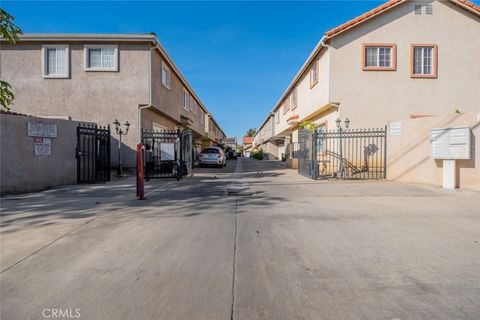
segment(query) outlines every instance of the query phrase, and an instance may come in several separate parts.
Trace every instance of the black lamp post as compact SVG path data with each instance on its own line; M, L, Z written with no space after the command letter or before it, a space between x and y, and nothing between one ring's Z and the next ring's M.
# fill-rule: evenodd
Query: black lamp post
M344 172L343 155L342 137L342 133L344 129L341 126L341 121L338 117L335 121L337 129L339 133L339 151L340 161L338 173L339 176L343 176ZM349 128L350 121L347 117L344 121L345 129Z
M119 176L123 176L122 159L121 155L121 151L122 135L126 135L129 130L130 124L127 120L124 124L124 128L122 128L122 126L119 121L116 118L113 123L115 126L116 133L119 135L118 154L118 162L117 175Z

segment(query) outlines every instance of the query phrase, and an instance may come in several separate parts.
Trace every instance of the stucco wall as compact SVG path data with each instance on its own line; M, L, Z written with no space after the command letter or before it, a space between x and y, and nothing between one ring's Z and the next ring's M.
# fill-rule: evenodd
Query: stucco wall
M395 119L403 119L412 114L437 114L452 113L456 109L465 112L474 112L480 109L480 61L479 57L480 39L480 19L447 1L428 1L420 3L431 3L433 7L433 15L415 15L413 11L414 5L417 1L409 1L334 38L330 41L331 77L331 101L340 102L340 117L350 117L352 127L379 127ZM438 79L416 79L410 77L410 45L419 43L434 44L438 45ZM362 43L393 43L397 45L397 71L362 71Z
M469 113L467 114L451 114L395 121L401 123L401 134L397 136L392 136L389 129L387 140L387 179L392 180L417 183L423 183L442 186L442 179L443 161L431 159L429 153L430 148L429 143L429 130L433 128L441 128L465 126L469 126L472 130L472 158L469 160L457 160L457 187L471 189L480 191L480 114Z
M0 140L1 150L0 154L1 194L30 192L47 188L53 186L77 183L77 163L75 155L76 143L76 129L79 123L75 121L59 120L4 114L0 114ZM56 123L57 127L58 138L51 138L51 156L35 156L34 151L34 138L27 135L27 121L39 121L50 124Z
M93 72L84 70L84 44L61 42L70 46L70 77L66 79L47 79L42 77L42 43L20 44L14 46L3 44L0 53L0 69L4 80L9 81L13 88L16 97L12 110L19 113L41 116L70 116L73 120L94 122L100 125L112 124L116 117L123 124L127 119L131 124L129 135L121 138L124 145L124 165L129 166L135 166L135 146L138 142L137 109L139 104L145 104L149 103L148 84L148 67L149 45L118 43L119 63L119 72ZM117 143L112 140L112 161L114 166L117 158ZM113 139L119 137L113 133Z
M201 117L204 117L204 112L200 105L199 101L195 100L198 106L196 114L191 110L186 110L183 106L183 89L186 89L178 76L173 72L173 68L161 54L156 50L152 52L152 105L160 111L166 114L179 123L181 122L181 116L188 117L192 122L188 127L199 134L204 134L205 130L205 125L201 123ZM161 81L161 75L162 61L171 71L170 88L167 88ZM191 92L188 93L192 96Z
M281 104L278 109L279 121L275 120L275 135L290 135L292 126L287 123L287 120L294 115L299 115L299 121L301 121L329 102L329 77L330 73L329 66L329 50L322 50L317 56L314 61L318 61L319 79L318 83L312 87L310 85L310 71L313 61L297 82L297 108L293 109L292 108L284 114Z

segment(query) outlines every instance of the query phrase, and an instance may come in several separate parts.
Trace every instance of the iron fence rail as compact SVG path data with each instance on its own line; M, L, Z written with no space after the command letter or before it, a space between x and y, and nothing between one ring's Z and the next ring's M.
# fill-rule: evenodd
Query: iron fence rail
M192 167L192 135L190 130L169 130L153 131L143 130L142 135L144 174L146 180L158 178L177 178L178 181L186 174L190 174Z
M369 129L355 129L347 130L341 129L333 131L323 131L320 129L311 132L304 130L299 131L299 144L300 148L299 157L299 173L310 177L314 179L325 178L348 179L357 179L361 180L374 179L385 179L386 175L386 149L387 145L386 128L373 128Z

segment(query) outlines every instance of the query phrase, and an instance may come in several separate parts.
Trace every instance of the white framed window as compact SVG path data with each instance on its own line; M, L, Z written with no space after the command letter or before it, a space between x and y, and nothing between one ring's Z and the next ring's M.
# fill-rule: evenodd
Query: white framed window
M190 96L187 90L185 88L183 91L183 108L188 111L190 108Z
M201 111L200 114L200 121L201 125L205 125L205 115L203 111Z
M153 131L164 131L168 129L164 126L158 123L154 122L153 121L152 126Z
M198 105L196 101L195 101L193 97L191 97L191 103L190 108L191 106L191 111L195 114L199 113L198 112Z
M94 45L86 44L84 47L84 59L85 71L118 71L118 45Z
M294 110L297 106L297 87L295 87L292 92L292 110Z
M414 11L415 15L421 15L422 13L422 5L420 4L415 4L414 7Z
M370 70L381 70L385 71L392 70L392 71L396 70L396 44L363 44L363 70L367 71Z
M315 61L311 68L310 73L310 86L311 88L317 84L318 82L318 61L319 60Z
M56 44L54 45L42 45L42 76L45 78L69 78L69 45L62 45Z
M169 89L170 89L171 78L171 74L170 70L166 64L162 61L162 67L161 74L162 84Z
M279 109L277 109L275 113L276 123L279 124L280 120L280 116Z
M417 45L412 45L411 50L411 77L430 78L437 78L437 45L427 45L419 44Z

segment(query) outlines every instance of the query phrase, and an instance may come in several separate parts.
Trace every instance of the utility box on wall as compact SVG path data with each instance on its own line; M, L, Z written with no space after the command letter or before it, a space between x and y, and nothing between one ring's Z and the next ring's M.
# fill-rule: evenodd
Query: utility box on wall
M456 176L457 172L456 165L456 160L467 160L471 158L471 131L469 127L458 127L454 128L447 128L431 129L429 133L430 149L430 157L433 159L443 160L443 188L448 189L455 189L457 180Z
M469 127L458 127L456 128L449 128L431 129L429 134L430 138L430 154L431 158L436 159L446 160L469 159L471 158L471 131Z

